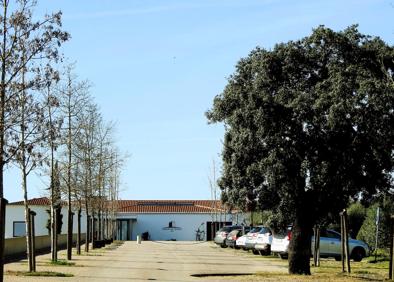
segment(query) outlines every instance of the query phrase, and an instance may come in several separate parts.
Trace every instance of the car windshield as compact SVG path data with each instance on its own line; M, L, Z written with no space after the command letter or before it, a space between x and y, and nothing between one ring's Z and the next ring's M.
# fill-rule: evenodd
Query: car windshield
M268 228L264 227L263 226L259 232L260 234L271 233L271 232Z
M231 231L231 226L227 226L225 227L221 227L223 228L219 229L219 232L227 232Z
M230 232L229 235L236 235L241 231L239 230L234 230Z
M258 233L262 228L263 227L255 227L248 233Z
M287 229L278 230L277 232L274 232L274 238L281 239L285 238L288 234L290 230L291 232L292 227L289 226Z

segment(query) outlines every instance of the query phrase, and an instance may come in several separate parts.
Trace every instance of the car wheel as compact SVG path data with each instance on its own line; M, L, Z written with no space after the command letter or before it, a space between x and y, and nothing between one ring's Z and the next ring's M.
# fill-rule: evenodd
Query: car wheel
M365 257L364 250L360 248L355 248L352 252L351 257L355 262L359 262Z
M341 256L336 256L334 257L335 261L341 261L342 260Z
M226 248L228 246L224 244L221 244L220 247L222 248Z
M259 253L259 251L258 251L254 249L253 248L252 252L254 255L258 255Z
M264 250L260 250L260 254L263 256L267 256L270 255L271 251L270 252L270 248L268 248Z
M279 254L279 257L282 259L287 259L288 257L288 255L286 254Z
M233 247L236 249L240 249L240 247L236 246Z

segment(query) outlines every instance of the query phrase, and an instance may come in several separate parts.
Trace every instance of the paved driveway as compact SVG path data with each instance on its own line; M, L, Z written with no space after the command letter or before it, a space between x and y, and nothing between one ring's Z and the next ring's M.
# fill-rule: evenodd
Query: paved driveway
M75 266L48 266L49 255L38 256L38 271L56 271L66 273L71 273L75 276L69 278L51 277L47 278L41 277L32 277L6 276L5 281L120 281L147 281L151 280L164 281L214 281L226 279L225 277L207 276L200 278L192 275L211 274L227 274L248 273L252 274L259 271L278 272L287 273L287 268L280 260L269 259L230 249L222 249L209 242L157 242L145 241L140 244L129 241L115 249L111 250L96 250L89 255L74 256ZM6 264L6 270L26 270L27 265L20 262ZM65 255L63 251L61 257Z

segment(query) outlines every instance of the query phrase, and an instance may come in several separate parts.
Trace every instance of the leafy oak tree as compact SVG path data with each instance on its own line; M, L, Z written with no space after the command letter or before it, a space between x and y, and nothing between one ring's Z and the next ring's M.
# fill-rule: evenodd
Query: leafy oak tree
M244 209L272 210L278 219L294 225L289 250L289 273L310 275L310 264L312 227L317 223L338 216L338 212L347 206L350 199L362 197L365 202L380 191L387 191L392 184L394 140L394 49L379 38L363 35L353 26L339 32L321 26L312 31L311 35L300 40L278 44L271 50L257 48L238 62L235 73L231 76L222 94L215 97L212 109L206 113L210 122L223 122L225 126L224 146L222 154L223 162L223 173L218 183L223 192L223 200Z

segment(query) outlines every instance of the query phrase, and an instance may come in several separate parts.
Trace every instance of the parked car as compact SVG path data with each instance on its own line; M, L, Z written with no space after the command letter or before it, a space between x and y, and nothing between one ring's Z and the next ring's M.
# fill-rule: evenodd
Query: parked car
M260 253L259 250L254 249L257 242L257 239L259 235L268 234L268 238L271 232L269 228L264 226L255 226L247 235L246 233L245 248L247 249L251 249L254 254L258 254ZM261 236L260 238L265 238L265 236ZM269 240L267 237L267 242L268 244Z
M245 243L247 234L246 236L246 234L240 237L236 240L236 248L239 249L244 249L245 251Z
M333 257L337 260L341 260L341 234L333 230L326 229L322 229L320 235L320 256L324 258L325 257ZM274 235L272 241L271 248L271 252L279 254L283 258L287 258L288 253L288 249L289 243L291 239L291 228L284 232L280 232ZM364 242L360 240L349 238L349 250L351 259L355 261L361 261L365 257L369 255L369 246ZM311 250L314 243L314 237L312 237L312 241Z
M239 249L239 246L236 245L236 240L240 237L244 235L251 230L249 226L245 226L244 228L232 230L228 235L226 239L225 244L230 247L233 248Z
M227 247L226 242L227 237L230 232L235 229L239 229L243 227L235 225L234 225L230 226L225 226L221 228L217 231L215 235L214 242L219 245L223 248Z
M263 227L259 232L255 240L254 250L258 252L262 255L269 255L271 252L272 237L272 233L270 229L266 227Z
M288 227L288 228L284 230L280 230L279 232L275 232L272 237L271 248L271 252L275 254L277 254L283 259L287 258L288 254L288 248L292 233L291 232L291 227Z

